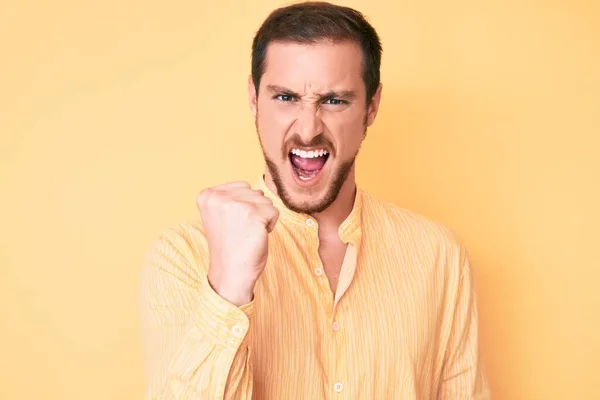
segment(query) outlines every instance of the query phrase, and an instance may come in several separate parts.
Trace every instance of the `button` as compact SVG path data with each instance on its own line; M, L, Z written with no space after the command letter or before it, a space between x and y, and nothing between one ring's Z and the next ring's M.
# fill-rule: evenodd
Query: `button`
M340 382L338 382L334 384L334 391L338 393L339 393L343 391L343 384Z
M338 331L340 330L340 326L338 322L336 321L335 320L332 324L332 329L337 332Z
M311 218L308 218L306 221L307 226L312 227L317 223Z
M231 330L232 334L238 338L243 336L243 334L244 330L242 326L238 325L234 325Z
M322 268L318 267L317 266L314 270L315 275L318 276L322 276L323 274L324 273Z

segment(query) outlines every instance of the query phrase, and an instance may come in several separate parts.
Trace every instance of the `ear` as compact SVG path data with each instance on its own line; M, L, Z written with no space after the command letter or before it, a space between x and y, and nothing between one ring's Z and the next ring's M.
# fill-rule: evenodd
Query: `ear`
M367 110L367 127L371 126L374 122L378 111L381 99L382 91L382 84L380 83L376 91L371 100L371 102Z
M256 118L257 112L257 91L254 85L254 83L251 74L248 79L248 98L251 111L254 117Z

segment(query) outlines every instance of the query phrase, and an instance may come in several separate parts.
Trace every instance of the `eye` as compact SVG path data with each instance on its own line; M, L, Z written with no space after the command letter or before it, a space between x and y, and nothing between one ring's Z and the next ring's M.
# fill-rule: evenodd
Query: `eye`
M333 105L344 105L349 103L347 101L333 98L329 98L331 99L327 99L324 103L326 104Z
M294 96L285 94L281 94L279 95L274 96L274 99L276 99L282 102L290 102L294 100Z

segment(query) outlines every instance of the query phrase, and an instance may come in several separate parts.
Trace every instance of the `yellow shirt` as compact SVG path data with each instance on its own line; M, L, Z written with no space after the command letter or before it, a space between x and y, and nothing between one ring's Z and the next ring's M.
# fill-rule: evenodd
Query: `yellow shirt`
M269 255L266 267L256 285L253 302L239 308L229 303L213 291L207 280L208 252L200 221L183 224L164 233L151 249L141 275L141 309L148 387L146 399L168 400L217 399L460 399L487 398L488 392L478 359L477 313L468 255L449 230L418 215L377 200L359 189L351 213L339 228L339 237L348 244L335 295L331 290L318 254L318 224L310 216L291 212L261 179L255 187L262 189L280 211L280 218L269 238Z

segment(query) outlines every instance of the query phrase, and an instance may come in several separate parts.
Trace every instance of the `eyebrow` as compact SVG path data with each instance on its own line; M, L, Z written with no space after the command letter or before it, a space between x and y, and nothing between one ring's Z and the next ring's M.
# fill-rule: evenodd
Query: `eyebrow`
M346 90L340 91L331 91L322 94L318 93L316 94L320 101L335 98L337 99L352 100L356 98L356 94L354 91ZM281 86L275 85L267 85L267 90L273 93L277 93L281 94L288 95L298 98L303 97L299 94L287 88Z

